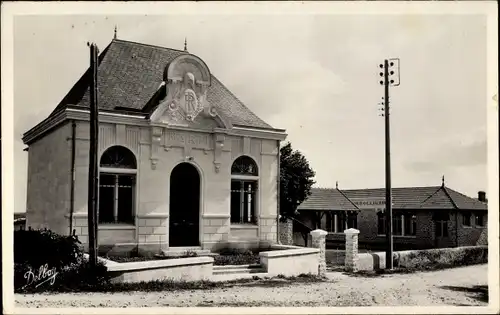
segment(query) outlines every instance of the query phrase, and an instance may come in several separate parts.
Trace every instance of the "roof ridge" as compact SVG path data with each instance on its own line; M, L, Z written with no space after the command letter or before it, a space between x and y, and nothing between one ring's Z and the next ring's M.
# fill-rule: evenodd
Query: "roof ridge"
M336 188L337 191L352 204L356 209L360 210L358 206L352 202L352 200L345 195L339 188Z
M155 48L159 48L165 50L170 50L180 52L186 54L190 54L190 53L183 50L176 49L162 46L150 44L142 43L128 40L118 39L112 39L112 42L121 42L135 44L137 45L150 47Z
M447 190L447 187L443 185L442 187L445 192L445 193L452 203L455 208L455 209L459 209L457 205Z
M424 204L425 203L431 198L435 195L441 190L442 186L438 186L440 187L433 193L428 197L421 202L420 205Z
M438 186L434 185L430 185L432 186L403 186L393 187L390 189L407 189L424 188L438 188ZM363 190L379 190L386 189L383 187L380 187L376 188L358 188L344 189L344 191ZM336 188L331 188L334 189ZM439 187L441 187L440 185Z
M441 190L443 190L455 209L458 209L458 207L455 202L446 189L447 188L443 185L441 185L436 191L423 201L419 204L422 205L426 203L426 202L434 196Z

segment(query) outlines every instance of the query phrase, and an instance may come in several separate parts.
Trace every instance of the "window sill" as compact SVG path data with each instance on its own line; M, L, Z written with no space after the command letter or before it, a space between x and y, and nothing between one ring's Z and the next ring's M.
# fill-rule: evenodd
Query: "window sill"
M230 227L232 229L258 229L259 226L256 224L252 224L248 223L250 224L231 224Z
M469 229L473 228L471 227L473 226L469 226L463 225L462 228Z
M485 226L475 226L475 228L480 229L484 229L487 227Z
M99 224L98 227L99 230L121 230L126 229L128 230L132 229L136 229L136 226L131 224L119 223L114 224L112 223L109 223L105 224Z

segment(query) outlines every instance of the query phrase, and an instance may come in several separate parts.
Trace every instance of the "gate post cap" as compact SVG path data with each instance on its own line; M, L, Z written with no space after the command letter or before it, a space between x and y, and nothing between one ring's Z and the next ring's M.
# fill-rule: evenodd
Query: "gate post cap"
M343 232L346 234L351 234L349 235L355 234L359 234L360 232L359 230L352 228L348 229Z
M316 237L325 236L329 233L321 229L317 229L310 232L310 233L312 237Z

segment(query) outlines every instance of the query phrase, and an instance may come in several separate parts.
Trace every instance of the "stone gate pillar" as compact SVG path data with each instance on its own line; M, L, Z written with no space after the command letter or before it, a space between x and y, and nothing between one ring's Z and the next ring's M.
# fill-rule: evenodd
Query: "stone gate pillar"
M319 257L318 276L325 276L326 272L326 235L329 233L325 231L320 229L317 229L310 232L312 239L312 247L314 248L318 248L319 250Z
M358 235L360 231L356 229L351 228L344 231L346 244L345 245L345 270L352 272L358 272Z
M280 244L287 245L293 245L293 222L292 220L287 218L286 221L279 220L279 240Z

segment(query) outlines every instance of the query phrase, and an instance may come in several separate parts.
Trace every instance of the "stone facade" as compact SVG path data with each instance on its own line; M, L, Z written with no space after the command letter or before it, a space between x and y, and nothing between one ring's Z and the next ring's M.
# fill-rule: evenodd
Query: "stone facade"
M49 228L55 232L61 234L66 235L70 234L69 226L69 222L65 216L69 209L70 203L71 159L71 124L67 123L47 134L29 147L28 154L28 169L27 192L26 219L26 226L34 229Z
M193 160L189 162L201 170L202 178L200 221L200 246L204 249L223 247L226 242L250 242L257 246L261 243L277 243L277 181L272 179L277 176L278 144L277 140L251 139L249 148L243 148L244 137L226 137L220 171L216 171L213 162L213 150L192 149L191 153ZM139 163L137 174L136 224L128 226L100 226L98 235L99 245L110 245L135 243L153 250L169 249L169 175L175 165L184 161L184 148L180 147L158 150L158 159L153 169L150 157L151 152L150 131L146 127L126 126L122 134L116 131L122 126L102 123L100 127L100 149L99 156L108 148L114 145L122 145L137 154ZM244 153L253 156L259 166L259 170L265 180L259 180L258 201L258 225L230 225L230 200L229 191L231 175L230 170L232 161ZM78 121L76 131L75 198L74 229L82 242L86 242L88 234L87 224L88 154L89 140L88 123ZM57 224L50 222L50 228L65 232L69 230L69 204L65 203L59 214L66 219ZM62 165L69 163L69 147L64 147L68 154L58 156L67 159ZM38 147L32 147L29 152L36 155ZM65 187L69 198L69 179ZM30 216L32 226L36 217ZM38 208L35 215L42 215ZM30 193L29 195L33 201L34 195ZM69 178L69 165L66 174ZM69 130L64 130L67 137ZM189 131L182 134L189 135Z

